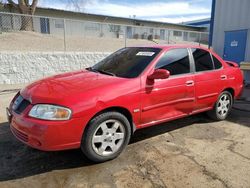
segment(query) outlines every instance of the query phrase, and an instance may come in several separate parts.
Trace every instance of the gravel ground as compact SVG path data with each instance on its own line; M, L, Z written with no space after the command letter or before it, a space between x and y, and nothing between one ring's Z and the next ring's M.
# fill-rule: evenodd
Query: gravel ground
M87 160L82 154L80 150L74 150L58 152L43 152L32 149L17 141L10 133L9 126L6 122L4 107L7 106L14 93L6 91L0 93L0 188L11 187L93 187L193 187L197 187L201 188L206 187L233 187L237 188L242 187L250 187L250 113L236 110L233 110L230 116L226 121L218 122L214 122L209 119L203 114L201 114L137 131L129 145L119 158L102 164L94 164ZM1 90L14 89L22 87L22 85L14 86L0 86ZM250 109L249 105L243 104L244 110ZM250 96L250 92L246 90L244 96ZM238 109L242 107L242 104L237 104Z

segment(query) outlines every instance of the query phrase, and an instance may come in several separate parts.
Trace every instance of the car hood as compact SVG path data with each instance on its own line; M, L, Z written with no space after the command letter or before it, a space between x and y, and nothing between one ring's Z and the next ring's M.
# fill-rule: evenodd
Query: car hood
M105 87L120 83L123 80L127 80L127 79L101 74L84 70L81 71L71 72L57 75L40 80L33 83L21 90L21 95L28 100L33 104L40 103L52 103L56 104L65 99L65 98L76 97L79 93L83 93L88 92L92 90L105 88Z

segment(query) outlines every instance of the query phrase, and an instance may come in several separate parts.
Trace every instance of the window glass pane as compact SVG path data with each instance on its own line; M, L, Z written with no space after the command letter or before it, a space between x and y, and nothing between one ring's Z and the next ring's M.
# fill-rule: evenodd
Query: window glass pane
M169 71L170 73L170 75L176 75L181 74L190 73L190 68L189 57L187 49L174 49L165 53L164 55L159 61L156 66L156 69L165 69Z
M196 72L206 71L211 70L213 70L213 63L209 52L206 51L201 49L192 49L192 51L195 63Z
M119 77L130 78L134 78L140 75L142 72L151 62L159 53L162 50L158 48L138 47L128 47L117 51L95 65L92 68L98 71L104 72L103 71L111 73Z
M222 66L221 62L214 56L213 57L213 58L215 69L220 69Z

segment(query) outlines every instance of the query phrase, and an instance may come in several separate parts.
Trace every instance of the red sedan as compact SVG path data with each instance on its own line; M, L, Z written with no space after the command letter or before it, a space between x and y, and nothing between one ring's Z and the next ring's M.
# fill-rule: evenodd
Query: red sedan
M93 161L100 162L112 159L118 156L128 143L133 132L139 129L198 113L207 111L208 115L216 120L223 120L228 116L234 100L240 96L243 88L243 78L241 72L236 63L224 61L212 51L196 46L185 45L177 46L164 46L157 45L153 46L124 48L114 53L95 65L86 69L54 76L34 82L20 91L13 99L7 111L11 130L17 139L30 146L38 149L47 151L80 148L87 157Z

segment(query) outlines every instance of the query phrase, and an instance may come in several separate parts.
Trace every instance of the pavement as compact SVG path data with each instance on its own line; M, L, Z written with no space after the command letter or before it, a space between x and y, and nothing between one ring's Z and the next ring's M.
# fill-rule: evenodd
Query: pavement
M9 127L5 115L5 108L9 103L16 91L11 89L17 89L24 86L0 86L0 129L0 188L11 187L77 187L133 187L137 188L146 187L214 187L218 188L223 187L229 188L250 187L250 112L248 112L250 105L245 102L239 101L226 121L215 122L208 118L205 114L201 114L140 130L136 132L131 142L125 150L117 159L107 162L99 164L95 164L87 160L83 155L80 150L74 150L55 152L44 152L33 149L26 146L15 139L10 132ZM244 99L250 96L250 89L246 89L243 95Z

